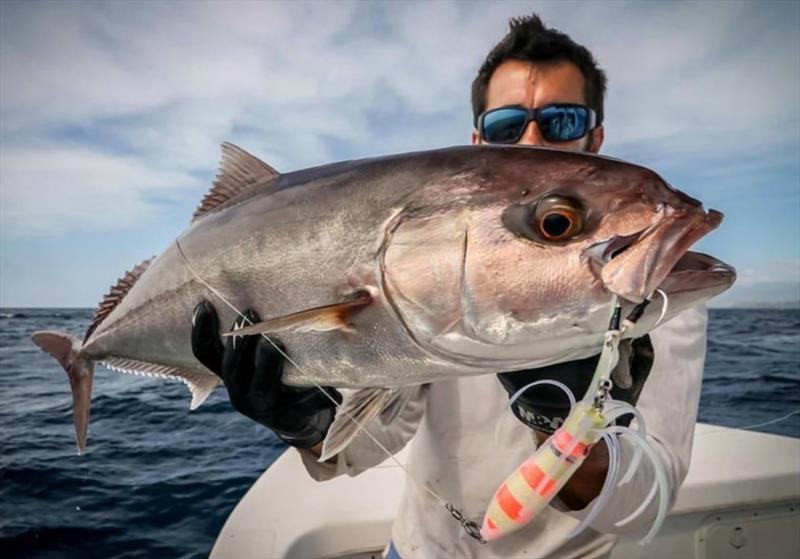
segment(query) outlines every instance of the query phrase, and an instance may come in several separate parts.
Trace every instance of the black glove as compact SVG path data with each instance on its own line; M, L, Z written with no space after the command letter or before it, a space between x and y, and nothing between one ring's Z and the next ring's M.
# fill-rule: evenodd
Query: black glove
M224 346L219 336L219 319L215 309L208 301L202 301L195 309L192 321L191 341L193 354L202 364L222 378L226 386L231 404L238 412L271 429L281 439L290 445L299 448L311 448L324 439L335 415L335 404L317 388L298 388L285 385L281 382L284 358L269 341L260 336L227 337ZM328 394L341 404L341 395L336 389L324 387ZM255 311L249 310L244 312L251 324L260 321ZM232 331L248 323L239 316L232 327Z
M535 430L551 434L563 423L570 411L569 398L558 388L551 385L538 385L527 390L515 400L511 407L514 414L519 420ZM535 369L501 373L497 375L502 385L511 396L526 385L539 380L556 380L566 385L572 392L578 401L582 399L588 389L600 356L600 354L592 357L553 365ZM631 341L623 340L620 344L620 361L612 374L614 385L610 393L612 398L623 401L635 406L653 363L654 355L649 334ZM616 424L628 426L633 418L631 414L627 414L617 419Z

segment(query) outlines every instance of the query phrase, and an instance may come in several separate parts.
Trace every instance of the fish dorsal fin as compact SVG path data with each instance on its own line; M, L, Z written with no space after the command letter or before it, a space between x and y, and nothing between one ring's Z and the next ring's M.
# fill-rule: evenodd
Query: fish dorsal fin
M84 344L94 331L122 300L139 278L146 270L155 257L150 258L141 262L119 279L115 285L111 286L110 290L102 299L95 313L95 315L84 337Z
M193 215L193 221L206 214L255 185L279 175L278 171L237 146L225 141L221 146L222 154L218 174L210 190L203 199Z

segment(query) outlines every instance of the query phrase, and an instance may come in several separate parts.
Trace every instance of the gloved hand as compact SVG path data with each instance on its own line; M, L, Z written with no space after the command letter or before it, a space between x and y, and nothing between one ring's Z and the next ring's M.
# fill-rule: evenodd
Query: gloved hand
M232 405L236 411L269 428L280 438L291 446L306 449L313 447L324 439L335 415L335 404L317 388L302 388L287 386L281 381L284 358L269 341L260 336L228 337L223 345L219 333L219 319L215 308L208 301L202 301L195 309L192 321L191 345L195 357L224 381ZM251 324L260 321L255 311L249 310L244 312ZM342 395L333 388L323 387L340 404ZM239 316L232 327L232 331L249 323Z
M588 389L600 356L599 354L589 358L547 366L541 368L510 372L499 373L498 378L510 397L526 385L539 380L556 380L566 385L572 392L578 401L582 399ZM623 340L620 344L620 361L612 374L613 387L610 394L613 399L624 401L635 406L653 364L654 354L649 335L633 340ZM558 388L551 385L538 385L527 390L511 405L512 411L519 420L535 430L551 434L563 423L570 411L569 398ZM617 419L616 424L628 426L633 417L628 414Z

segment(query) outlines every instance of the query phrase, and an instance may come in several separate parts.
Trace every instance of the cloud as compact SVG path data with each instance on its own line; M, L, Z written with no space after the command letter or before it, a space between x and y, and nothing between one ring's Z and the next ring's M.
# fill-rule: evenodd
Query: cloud
M506 29L508 17L538 10L548 24L566 30L592 48L610 76L606 152L667 169L696 167L714 157L751 165L760 149L759 164L769 169L776 164L770 153L798 141L800 80L796 7L739 3L576 3L508 3L214 2L114 3L3 3L0 58L0 111L3 151L3 216L12 221L5 229L19 235L129 226L174 202L165 192L192 188L198 199L214 173L220 141L232 140L283 171L341 159L466 143L470 132L469 85L484 55ZM124 196L130 218L98 212L102 196ZM55 202L35 204L29 191L33 183L45 189Z
M471 129L469 86L485 55L507 29L507 18L538 11L548 25L565 31L592 50L610 77L604 152L652 166L666 178L726 212L725 232L708 237L714 254L737 261L742 285L759 285L773 277L789 277L798 267L800 151L800 4L788 2L218 2L0 2L0 233L5 261L3 301L40 301L32 294L52 289L46 270L58 259L65 294L53 292L47 302L73 304L86 275L115 278L121 268L161 246L165 236L181 230L213 178L222 141L233 141L283 172L339 160L467 143ZM84 247L100 231L124 248L93 254ZM80 303L93 304L95 288L83 287Z
M680 159L684 165L696 164L700 159L728 154L746 154L751 150L775 149L789 142L797 142L800 123L800 67L797 63L800 41L796 26L800 18L796 6L772 4L758 6L742 2L705 2L674 5L658 4L659 8L643 12L634 24L638 31L611 28L616 38L598 48L600 57L607 61L610 80L609 108L610 146L624 153L636 152L637 146L644 145L664 163L673 164ZM620 27L629 23L618 19L615 25ZM631 44L637 45L634 56Z
M134 158L110 156L84 149L51 148L47 149L0 151L0 200L3 210L3 236L46 233L56 234L75 229L102 230L139 227L159 218L162 207L148 198L148 194L163 201L176 196L176 192L194 181L188 176L174 171L152 168L145 162Z
M738 270L737 273L737 285L743 287L780 281L793 284L800 284L800 259L793 260L769 260L762 263L756 268L750 267Z
M468 75L470 56L453 63L455 50L466 50L470 38L455 35L443 63L430 55L440 39L435 21L457 22L460 11L456 5L442 4L420 10L385 6L375 16L386 24L387 34L377 36L371 26L360 24L361 5L350 3L299 4L210 2L149 4L52 3L4 8L0 62L0 112L3 140L3 210L6 234L40 234L127 227L164 209L163 189L192 185L200 197L216 166L220 141L233 140L283 171L323 163L339 158L419 149L419 133L438 140L438 145L466 142L469 126L444 126L450 135L432 126L457 122L467 109L463 83L453 75ZM400 119L408 114L429 116L432 124L386 132L375 129L374 121ZM31 195L33 185L47 200Z

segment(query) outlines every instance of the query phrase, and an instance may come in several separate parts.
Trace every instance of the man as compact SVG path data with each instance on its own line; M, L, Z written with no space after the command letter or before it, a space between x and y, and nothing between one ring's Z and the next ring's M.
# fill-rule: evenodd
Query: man
M584 394L596 363L597 357L535 370L438 382L420 388L399 417L385 426L378 418L366 427L391 453L399 450L415 435L408 466L415 483L408 483L394 526L389 557L606 557L621 529L614 524L638 508L651 489L654 474L650 465L641 466L630 483L617 489L587 531L571 539L570 535L601 490L608 468L608 455L603 443L596 444L579 470L537 519L519 531L486 545L470 537L430 493L420 488L423 484L461 510L464 516L479 522L493 494L505 477L534 452L570 411L563 396L546 389L526 391L512 410L519 421L507 420L509 395L536 379L556 379L568 385L579 399ZM598 152L603 142L605 78L591 54L564 34L545 27L536 15L510 21L510 31L489 54L473 84L472 101L476 125L472 143L511 143ZM192 344L197 358L224 378L234 408L274 430L279 437L300 450L306 468L315 479L322 480L344 474L354 475L385 460L386 454L362 434L329 463L318 463L320 444L332 420L335 404L318 389L294 389L281 384L282 357L265 341L249 338L223 347L219 339L219 325L213 307L203 302L195 312ZM687 473L705 353L705 308L685 312L652 333L652 347L647 336L633 343L628 361L634 382L626 391L615 387L614 397L636 404L646 420L653 445L664 463L674 494ZM642 531L654 517L655 501L639 519L624 528ZM621 440L621 466L624 470L631 460L632 448ZM338 392L329 388L329 394L338 400Z

